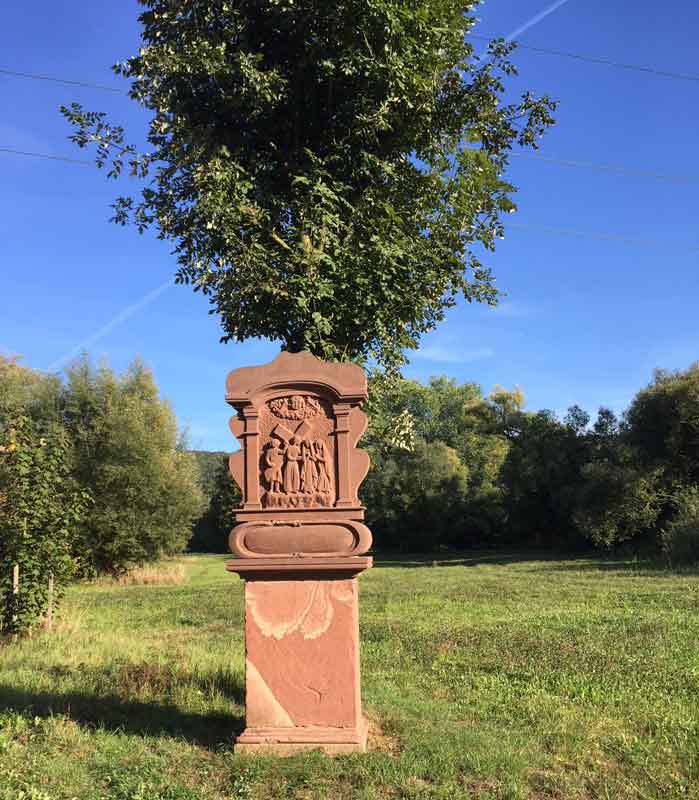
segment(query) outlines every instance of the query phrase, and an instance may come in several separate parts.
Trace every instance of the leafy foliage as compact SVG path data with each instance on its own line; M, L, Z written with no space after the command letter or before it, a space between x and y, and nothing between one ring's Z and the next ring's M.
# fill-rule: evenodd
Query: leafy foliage
M630 465L606 462L591 462L583 466L581 473L582 482L576 500L576 507L573 517L576 528L588 539L598 546L610 547L632 539L641 533L653 528L659 516L661 496L659 490L657 472L645 473Z
M54 601L58 604L66 583L76 574L75 548L78 527L90 504L90 493L76 483L72 475L73 457L71 444L63 428L51 420L33 418L30 414L41 408L42 400L56 387L33 371L20 368L15 361L1 359L2 390L0 405L0 631L14 633L27 629L46 613L49 576L54 579ZM19 570L19 593L13 592L13 569L16 565ZM32 399L31 390L38 392Z
M644 549L663 549L676 563L692 561L696 545L696 519L689 500L694 496L694 421L699 418L699 395L693 388L699 374L694 366L684 373L659 373L651 387L642 390L621 422L610 409L602 408L593 424L587 412L574 405L562 420L550 411L524 412L522 393L496 387L487 399L479 386L434 377L427 385L378 375L372 378L368 443L374 465L362 494L379 547L430 551L442 547L514 546L564 549L613 548L628 542ZM395 436L398 423L411 432L410 440Z
M487 399L476 384L457 385L456 381L434 377L427 385L378 375L373 377L370 388L370 425L367 440L373 466L361 492L378 545L399 549L428 550L443 547L493 545L501 539L504 526L504 502L500 473L510 445L501 428L503 406L519 407L523 400L520 392L500 390ZM401 427L411 433L409 438L395 435Z
M85 513L90 500L89 494L78 486L72 478L72 447L58 421L57 410L58 383L18 364L17 359L0 357L0 632L16 632L27 629L46 612L49 575L54 576L54 599L58 603L65 584L76 571L72 556L77 524ZM19 594L13 594L13 567L19 567Z
M95 370L84 358L69 369L63 403L66 424L75 443L77 480L90 491L95 501L81 529L90 571L119 574L129 567L182 551L190 537L192 524L204 503L198 483L198 471L194 459L178 447L177 422L170 406L159 398L152 374L140 362L134 362L122 378L104 366Z
M441 545L464 546L463 517L463 500L467 482L467 473L455 451L442 442L430 443L419 440L412 451L398 450L392 458L378 456L362 493L368 512L368 523L376 535L379 546L400 550L416 551L433 549Z
M579 431L584 437L584 462L581 466L573 516L573 524L581 534L596 545L608 548L637 537L645 532L652 531L660 514L662 499L659 471L645 467L639 449L629 442L627 433L611 410L602 408L591 431L585 425Z
M699 484L699 363L695 363L685 371L671 371L657 370L651 384L636 395L626 415L626 420L630 440L641 450L648 464L661 466L667 483Z
M114 205L116 223L157 228L160 237L173 242L179 265L177 280L203 292L220 316L225 340L262 336L331 359L374 359L385 366L397 366L461 293L470 301L497 302L492 276L476 255L477 244L491 250L503 230L501 215L514 210L513 187L504 179L510 150L516 145L533 146L552 121L553 101L526 93L516 103L501 103L506 79L516 72L508 57L513 45L494 41L485 59L476 59L468 34L475 23L475 0L326 0L267 0L261 3L248 0L140 0L143 47L114 71L131 81L130 97L151 114L146 153L127 143L123 128L75 103L61 110L76 129L71 138L80 146L97 145L96 163L116 178L126 165L134 176L148 179L140 198L120 197Z
M194 453L202 471L202 490L208 502L205 512L195 523L187 549L196 552L228 552L227 542L228 536L235 523L234 509L240 505L241 497L240 492L229 471L228 456L223 453L199 451Z
M670 502L674 513L671 521L664 529L661 534L662 549L667 559L672 566L699 564L699 486L693 485L677 489L671 497Z

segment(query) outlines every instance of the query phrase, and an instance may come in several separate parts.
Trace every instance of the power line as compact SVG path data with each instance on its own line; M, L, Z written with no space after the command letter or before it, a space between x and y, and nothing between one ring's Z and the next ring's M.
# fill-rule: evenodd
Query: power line
M4 153L23 156L40 158L65 162L83 166L90 166L91 162L84 160L73 159L68 157L18 150L4 147L0 147L0 153Z
M637 170L619 165L564 159L558 159L537 154L512 152L509 156L569 167L588 169L605 172L610 172L631 177L638 177L668 182L691 184L699 183L699 178L692 176L675 175L658 173L642 170ZM0 153L55 160L86 166L91 165L91 161L74 159L68 157L13 149L5 147L0 147Z
M648 66L630 64L609 59L540 47L525 44L517 40L513 41L519 48L542 54L558 56L595 64L609 66L622 69L641 72L679 80L699 82L699 75L675 72ZM473 33L468 33L472 38L491 41L502 37L496 37Z
M611 241L615 241L637 247L663 248L669 246L661 241L643 240L621 236L617 234L593 232L524 223L508 222L509 227L522 229L537 230L549 233ZM0 153L4 153L55 160L83 166L90 166L92 162L60 156L16 150L10 148L0 147ZM581 166L590 166L613 170L622 170L626 172L632 172L619 167L614 167L606 165L593 165L586 162L571 162L534 156L535 158L568 165ZM682 180L682 176L660 176L653 173L633 172L635 174L667 180ZM699 247L692 248L682 248L688 252L699 253ZM688 182L697 182L692 178L686 178Z
M637 247L649 248L653 249L660 248L667 248L669 245L667 243L655 240L645 240L627 237L613 233L593 232L574 229L556 227L552 226L534 225L527 223L508 222L506 226L522 229L585 238L591 238L606 241L613 241ZM681 251L692 253L699 253L699 246L697 247L683 247Z
M513 40L517 47L526 50L537 53L567 58L589 63L657 75L663 77L694 82L699 82L699 75L687 73L682 73L650 66L631 64L604 58L526 44L518 40ZM8 76L41 81L45 81L120 94L126 94L122 89L94 83L62 78L54 76L22 72L4 68L0 68L0 73ZM491 36L472 32L467 34L472 38L488 41L507 38L502 36Z
M643 170L637 170L618 165L554 158L532 153L513 153L510 156L570 167L591 169L604 172L610 172L631 177L640 177L669 182L691 184L699 183L699 178L691 176L661 174Z
M0 74L34 80L46 81L68 85L105 91L114 93L123 94L123 90L117 88L104 85L61 78L51 76L27 73L0 68Z

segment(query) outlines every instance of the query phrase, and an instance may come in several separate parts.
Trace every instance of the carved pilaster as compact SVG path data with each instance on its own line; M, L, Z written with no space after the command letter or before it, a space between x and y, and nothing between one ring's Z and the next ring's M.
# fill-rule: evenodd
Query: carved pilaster
M245 496L244 509L250 509L261 508L260 496L259 465L260 461L259 430L258 424L259 418L259 410L251 405L247 405L242 410L243 417L245 424L245 429L243 435L245 439L244 447L245 453Z
M354 506L351 490L350 455L351 446L350 435L350 418L351 406L346 403L337 403L332 406L335 417L335 428L337 455L337 483L338 493L336 506L340 508Z

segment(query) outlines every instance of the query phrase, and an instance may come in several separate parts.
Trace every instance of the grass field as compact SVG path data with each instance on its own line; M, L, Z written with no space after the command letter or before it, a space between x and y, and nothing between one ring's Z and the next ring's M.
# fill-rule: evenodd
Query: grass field
M224 572L222 556L195 556L183 559L188 579L180 585L91 585L72 589L63 607L63 619L55 632L0 646L0 800L116 799L123 800L410 798L414 800L586 798L699 798L699 575L648 571L630 563L489 556L457 559L434 566L432 561L384 561L360 579L363 697L374 728L371 753L329 759L315 752L287 759L236 757L231 753L231 739L243 724L243 678L242 583Z

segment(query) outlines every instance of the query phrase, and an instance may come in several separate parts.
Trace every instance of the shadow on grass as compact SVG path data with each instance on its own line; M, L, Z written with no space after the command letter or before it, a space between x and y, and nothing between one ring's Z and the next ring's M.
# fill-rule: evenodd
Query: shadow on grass
M630 576L661 577L673 578L679 576L699 576L699 566L684 566L672 567L661 561L651 559L645 560L622 558L590 558L586 558L574 563L559 563L550 567L550 571L571 572L625 573Z
M572 564L589 561L589 556L584 556L580 554L566 554L540 550L521 552L500 552L486 551L422 554L376 553L374 557L375 567L408 568L458 566L473 567L481 565L507 565L528 562L543 562L564 561Z
M492 552L413 554L378 553L374 555L376 568L401 568L449 567L453 566L472 567L483 565L503 566L527 563L532 564L528 571L593 572L602 573L615 572L646 576L669 577L680 575L695 576L699 575L699 566L673 568L658 559L616 555L597 555L589 553L564 553L541 550L520 552Z
M62 714L87 729L100 729L143 736L162 735L182 739L192 744L215 750L222 744L232 744L232 739L244 729L244 717L220 713L200 714L184 711L172 704L124 699L116 694L98 695L78 691L52 692L31 691L0 684L0 712L9 710L46 718Z

